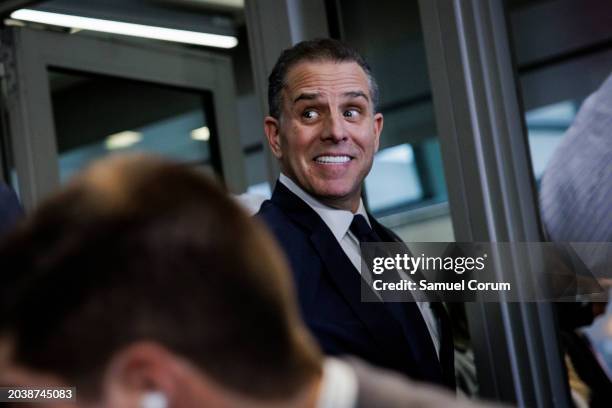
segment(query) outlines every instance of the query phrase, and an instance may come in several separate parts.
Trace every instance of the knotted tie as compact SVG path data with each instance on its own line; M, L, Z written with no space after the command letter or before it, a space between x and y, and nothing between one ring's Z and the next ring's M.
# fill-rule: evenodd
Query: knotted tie
M382 242L382 239L378 235L368 224L365 218L360 214L356 214L353 219L350 226L350 231L353 233L360 243L365 242Z
M362 257L366 256L365 263L368 267L367 271L362 269L362 276L368 284L372 285L373 277L372 272L370 268L374 265L374 258L386 258L391 256L387 250L383 246L383 240L368 224L364 216L357 214L354 217L349 229L353 233L360 243L380 243L380 245L376 245L364 254L362 250ZM388 282L399 282L400 276L396 269L385 271L382 275L378 275L375 279L381 279ZM399 299L392 296L388 293L378 293L386 300L395 301L402 300L400 295Z
M370 227L364 216L358 214L354 216L349 228L350 230L360 243L373 243L382 242L382 240L378 234ZM373 258L378 256L387 257L386 253L382 252L379 247L374 247L374 253L369 254L371 259L365 259L365 264L369 266L367 270L363 270L363 265L361 270L362 277L370 286L372 283L372 276L370 268L373 264Z
M365 218L362 215L356 214L350 226L350 230L361 243L383 243L384 241L368 224ZM369 266L373 265L373 258L378 257L389 257L393 258L394 257L383 244L376 246L365 254L371 259L366 259L366 264ZM392 270L388 270L379 277L389 282L399 282L402 278L398 270L394 269ZM400 294L399 298L391 296L386 298L387 300L398 301L412 301L412 297L408 295L401 296ZM420 272L416 271L413 276L413 278L420 278L421 276ZM367 282L371 283L371 280Z

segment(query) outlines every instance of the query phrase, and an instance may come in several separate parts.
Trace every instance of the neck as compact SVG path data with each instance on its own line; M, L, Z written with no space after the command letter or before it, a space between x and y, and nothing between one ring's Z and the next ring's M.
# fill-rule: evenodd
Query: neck
M283 170L282 175L284 179L283 183L287 184L291 189L297 187L300 192L317 201L331 208L349 211L355 214L359 209L361 198L361 189L354 194L340 197L336 196L321 196L308 191L299 184L294 177L290 176L287 172Z
M346 198L346 199L334 197L332 198L327 197L323 197L313 196L322 203L332 208L344 210L352 212L354 214L359 210L359 204L360 200L358 196L355 200L355 198Z

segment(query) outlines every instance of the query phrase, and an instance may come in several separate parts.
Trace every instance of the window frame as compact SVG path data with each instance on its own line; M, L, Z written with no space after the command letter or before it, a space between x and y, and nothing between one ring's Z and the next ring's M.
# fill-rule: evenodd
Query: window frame
M233 72L230 58L203 50L153 41L101 36L85 33L79 35L24 27L8 27L4 31L5 46L9 45L10 53L8 64L8 91L5 99L10 125L10 139L14 164L17 173L20 197L26 209L30 209L46 195L59 186L58 156L48 73L48 67L112 76L199 91L208 91L212 96L213 107L223 180L230 190L241 193L246 187L242 150L239 138Z

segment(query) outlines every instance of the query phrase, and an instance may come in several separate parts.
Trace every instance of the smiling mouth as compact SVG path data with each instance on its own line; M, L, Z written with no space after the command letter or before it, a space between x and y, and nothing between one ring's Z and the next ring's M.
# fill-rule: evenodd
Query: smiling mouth
M353 158L347 155L336 155L332 156L328 155L321 155L323 156L318 156L314 159L317 163L326 164L343 164L349 162Z

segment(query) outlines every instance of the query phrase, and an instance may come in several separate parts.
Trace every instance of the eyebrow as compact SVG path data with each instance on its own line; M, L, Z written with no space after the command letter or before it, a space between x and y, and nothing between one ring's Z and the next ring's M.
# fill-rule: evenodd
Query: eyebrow
M320 95L320 93L302 93L296 97L293 101L294 104L301 100L316 100ZM361 91L349 91L342 94L342 96L349 98L354 98L363 97L367 101L369 101L368 95Z
M343 96L350 98L355 98L362 97L367 101L369 101L369 99L367 95L364 92L360 91L350 91L343 94Z
M296 97L293 101L294 104L301 100L313 100L317 99L320 95L319 93L302 93Z

